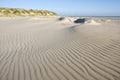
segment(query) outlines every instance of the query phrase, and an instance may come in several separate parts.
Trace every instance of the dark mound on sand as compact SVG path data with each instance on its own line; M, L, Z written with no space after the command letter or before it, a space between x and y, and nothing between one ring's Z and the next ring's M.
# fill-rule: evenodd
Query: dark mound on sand
M62 17L58 18L59 21L61 21L65 19L65 17Z
M78 19L73 22L75 23L85 23L86 19L85 21L85 18L81 19Z

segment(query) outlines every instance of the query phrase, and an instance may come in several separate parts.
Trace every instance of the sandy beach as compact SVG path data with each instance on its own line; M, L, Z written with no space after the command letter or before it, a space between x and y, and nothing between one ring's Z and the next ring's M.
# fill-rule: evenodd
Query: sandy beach
M0 20L0 80L120 80L120 18L85 18L85 22L80 22L79 17L66 17L62 18L58 17L1 17ZM75 21L77 22L79 23L75 23Z

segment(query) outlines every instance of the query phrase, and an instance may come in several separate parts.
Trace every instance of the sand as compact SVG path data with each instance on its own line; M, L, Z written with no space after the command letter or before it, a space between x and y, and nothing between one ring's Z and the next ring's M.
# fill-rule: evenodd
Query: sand
M70 18L66 18L62 20L57 19L60 17L13 17L11 18L4 17L0 18L0 80L120 80L120 25L120 19L111 19L105 18L101 19L97 18L87 19L89 20L84 23L74 23L75 18Z

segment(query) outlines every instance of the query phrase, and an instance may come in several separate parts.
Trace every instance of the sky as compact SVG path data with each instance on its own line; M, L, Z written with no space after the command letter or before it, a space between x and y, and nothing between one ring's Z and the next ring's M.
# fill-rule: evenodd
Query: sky
M120 16L120 0L0 0L0 7L16 8L34 9L47 10L53 11L60 15L67 16Z

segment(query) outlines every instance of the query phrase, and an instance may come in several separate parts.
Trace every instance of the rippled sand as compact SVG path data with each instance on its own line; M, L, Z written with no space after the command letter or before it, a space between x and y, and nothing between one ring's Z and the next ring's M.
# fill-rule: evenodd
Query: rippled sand
M61 21L58 20L58 17L37 17L39 18L31 17L17 17L15 18L0 18L0 80L120 80L120 19L107 19L103 20L93 19L84 24L76 24L74 23L72 18L67 18Z

